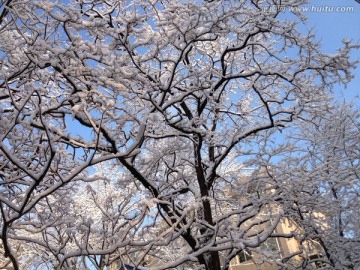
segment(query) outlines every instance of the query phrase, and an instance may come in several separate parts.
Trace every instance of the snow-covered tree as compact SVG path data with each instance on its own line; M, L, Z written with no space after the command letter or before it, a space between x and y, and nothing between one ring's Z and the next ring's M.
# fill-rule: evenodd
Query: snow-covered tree
M31 214L26 215L16 223L16 231L9 238L21 248L18 253L25 261L21 262L22 267L40 269L76 269L89 267L93 269L103 269L120 258L114 247L123 250L126 243L125 239L133 238L136 234L135 229L142 227L147 209L141 206L145 203L140 199L141 193L137 192L133 183L124 184L123 178L116 168L102 165L95 165L97 171L91 177L93 182L82 184L72 184L58 190L41 201L32 209ZM102 250L100 254L92 251ZM86 253L81 251L87 249ZM123 257L128 253L124 252Z
M359 199L360 185L360 118L359 109L350 103L340 104L335 104L321 115L314 115L311 121L299 121L298 128L293 129L287 140L292 142L292 151L284 154L285 158L276 164L271 177L286 184L281 189L284 194L283 199L287 201L284 209L291 218L301 228L299 236L305 247L307 240L316 240L322 247L324 256L333 269L357 269L360 265L360 244L359 239L360 203Z
M1 1L0 18L0 137L0 193L2 254L1 265L21 269L34 262L40 267L69 269L91 263L100 269L115 260L128 260L137 265L152 257L152 269L227 269L232 258L247 247L257 250L266 239L274 236L274 229L289 205L282 192L268 192L279 189L267 177L253 178L254 186L240 180L247 175L244 166L266 165L268 145L273 135L295 120L319 113L327 106L329 99L327 92L334 82L348 82L351 78L350 69L355 65L347 59L353 46L348 41L335 55L323 54L313 34L297 31L297 24L306 22L300 12L283 16L275 7L281 5L281 1L167 1L145 0L126 1L110 0L105 1L9 0ZM117 180L107 175L94 174L94 166L105 162L118 169ZM343 209L339 206L338 230L349 231L339 224L348 219ZM305 1L289 0L285 4L296 7ZM249 195L249 189L255 186L256 194ZM277 181L285 190L287 181ZM113 174L108 167L103 173Z

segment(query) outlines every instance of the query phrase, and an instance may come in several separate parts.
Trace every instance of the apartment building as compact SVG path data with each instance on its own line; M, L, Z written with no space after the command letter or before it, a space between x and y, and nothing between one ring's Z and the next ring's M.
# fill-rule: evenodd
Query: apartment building
M299 240L294 237L270 237L256 249L246 249L238 253L236 257L230 262L230 270L268 270L291 269L289 266L281 268L281 262L285 260L288 265L294 266L294 269L327 269L328 265L323 257L324 251L320 244L316 239L303 241L300 246ZM256 173L258 174L240 178L240 184L247 187L247 192L250 197L245 196L240 199L240 203L246 203L252 195L256 193L259 198L276 192L276 188L269 182L260 180L265 173L263 169ZM295 232L298 236L302 234L303 228L297 225L294 221L289 218L283 217L278 223L274 231L276 235L290 235ZM261 228L251 227L255 234L262 229L268 229L271 225L272 215L276 215L281 209L281 205L275 204L269 204L267 208L259 213L256 219L269 221L262 223ZM307 218L316 218L321 221L324 216L320 213L316 213ZM256 223L256 221L252 220L249 222ZM271 254L269 257L263 254Z
M294 238L288 238L270 237L258 247L263 251L269 251L273 254L277 254L274 259L266 259L263 255L250 250L243 250L230 262L230 270L275 270L284 269L275 262L275 260L281 261L284 258L290 256L288 255L299 253L290 259L290 263L295 266L299 266L304 265L304 258L307 258L307 269L326 269L327 265L325 261L321 260L323 252L321 245L314 240L314 241L303 243L304 251L300 253L300 246L298 241ZM276 228L275 232L287 234L296 229L294 224L288 219L282 219Z

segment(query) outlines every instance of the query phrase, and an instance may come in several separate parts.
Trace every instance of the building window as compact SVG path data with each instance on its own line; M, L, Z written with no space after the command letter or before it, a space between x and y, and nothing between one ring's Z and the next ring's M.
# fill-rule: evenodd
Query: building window
M239 263L242 263L248 261L252 259L251 252L250 250L244 250L238 253L238 257Z
M260 249L264 251L267 251L276 252L280 251L280 247L278 241L278 239L273 237L270 237L264 242L260 245Z
M327 264L323 261L322 257L324 257L320 254L314 254L310 256L309 255L309 260L314 262L311 263L311 265L316 269L321 269L327 267Z
M240 252L237 255L234 259L230 264L231 265L237 265L243 263L250 262L248 261L253 261L253 255L255 254L252 254L251 250L245 249ZM280 247L277 238L269 238L259 246L262 251L273 252L278 252L280 251Z

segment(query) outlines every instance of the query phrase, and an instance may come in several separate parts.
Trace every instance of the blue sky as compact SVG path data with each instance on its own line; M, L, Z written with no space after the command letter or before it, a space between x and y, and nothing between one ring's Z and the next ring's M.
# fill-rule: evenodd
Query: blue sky
M333 11L327 12L323 11L317 12L307 12L306 15L309 19L308 26L313 27L317 38L321 39L322 50L327 53L335 53L337 48L342 47L342 39L346 38L351 40L355 43L360 43L360 4L353 0L309 0L308 6L324 7L324 10L326 6L335 8L338 7L353 7L353 11L347 12L339 12ZM355 78L348 84L346 89L341 85L335 86L334 95L337 99L353 100L356 96L360 97L360 65L354 72ZM353 60L360 60L360 49L353 51L351 56ZM359 99L353 102L359 102Z
M309 18L307 24L300 27L312 28L318 40L321 40L322 50L326 53L336 53L337 49L342 46L342 39L349 39L356 43L360 43L360 4L353 0L309 0L309 3L305 6L313 7L313 11L305 12L305 15ZM355 78L348 84L346 88L340 84L335 85L334 90L334 96L338 101L347 100L354 100L354 102L359 104L358 107L360 107L360 98L354 99L356 96L360 97L360 65L354 72ZM75 131L85 139L90 138L90 130L85 131L85 129L78 125L77 121L72 121L68 116L68 125L69 123L74 131ZM336 7L352 7L354 10L345 12L335 11ZM352 56L353 60L360 59L360 49L353 51ZM330 10L332 6L333 11Z

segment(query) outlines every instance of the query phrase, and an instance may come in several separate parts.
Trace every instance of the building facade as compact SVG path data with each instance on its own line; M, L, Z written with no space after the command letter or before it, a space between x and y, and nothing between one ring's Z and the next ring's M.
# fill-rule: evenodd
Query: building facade
M285 258L291 257L287 262L294 266L294 270L296 267L300 268L313 269L328 269L328 265L323 258L323 250L320 244L315 241L307 241L302 244L303 250L300 251L301 247L298 241L295 237L288 238L282 237L270 237L265 242L260 245L259 249L266 252L269 252L273 255L271 259L266 259L265 255L249 250L243 250L230 262L230 270L269 270L290 269L288 268L281 268L281 264L276 263L276 260L280 262ZM279 234L289 234L298 229L293 222L288 219L282 219L276 227L275 232ZM304 264L304 260L306 260L306 264Z
M294 269L325 269L329 266L323 257L324 251L320 243L315 239L311 240L303 240L300 245L299 239L304 233L304 229L291 219L283 216L278 222L270 237L257 248L249 249L245 249L238 253L236 257L230 262L230 270L270 270L289 269L293 266ZM240 178L239 182L241 186L247 186L246 195L240 198L240 203L245 204L256 199L261 200L264 198L269 197L277 192L276 184L268 180L266 170L271 170L271 168L262 169L251 175ZM249 225L244 224L244 227L251 227L250 232L253 231L254 237L263 230L269 230L274 219L280 212L282 205L274 202L268 202L266 208L263 208L256 217L249 221ZM317 219L326 229L326 224L324 224L324 216L320 213L312 213L306 218ZM283 261L288 265L282 267ZM257 222L262 225L254 226ZM274 237L274 235L281 236L283 237ZM291 236L296 234L298 237Z

